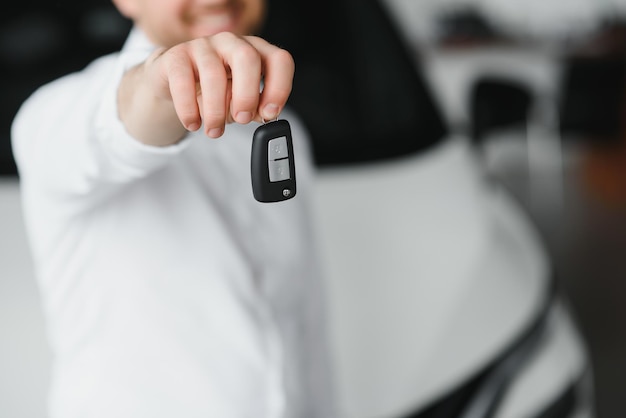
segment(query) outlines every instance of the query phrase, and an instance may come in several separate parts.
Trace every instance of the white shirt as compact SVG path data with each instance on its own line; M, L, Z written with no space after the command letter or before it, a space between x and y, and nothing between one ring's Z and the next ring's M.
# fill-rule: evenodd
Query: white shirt
M222 139L213 140L195 132L176 145L160 148L143 145L128 135L117 117L116 92L123 70L144 59L153 48L141 33L133 31L121 53L103 57L80 72L66 76L38 90L22 107L13 126L14 150L19 169L27 229L34 256L54 359L50 404L51 418L199 417L208 418L332 417L332 393L326 356L323 293L317 267L313 231L309 222L311 174L306 132L295 116L286 111L281 115L292 124L299 195L286 202L265 205L253 199L250 180L251 137L257 124L229 125Z

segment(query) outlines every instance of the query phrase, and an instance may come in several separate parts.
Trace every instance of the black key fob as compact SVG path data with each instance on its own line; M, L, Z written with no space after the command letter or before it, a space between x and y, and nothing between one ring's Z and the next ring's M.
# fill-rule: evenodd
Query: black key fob
M255 199L260 202L278 202L293 198L296 194L296 177L292 139L290 125L286 120L278 120L265 123L257 128L254 133L252 142L251 165L251 175L253 194Z

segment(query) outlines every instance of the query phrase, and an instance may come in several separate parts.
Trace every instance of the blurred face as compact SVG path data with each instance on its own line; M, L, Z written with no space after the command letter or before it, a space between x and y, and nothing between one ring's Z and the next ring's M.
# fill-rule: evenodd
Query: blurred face
M153 43L160 46L170 47L182 42L205 36L209 36L223 31L227 31L242 35L254 34L260 27L265 16L266 0L112 0L123 15L133 20L138 27L142 29Z

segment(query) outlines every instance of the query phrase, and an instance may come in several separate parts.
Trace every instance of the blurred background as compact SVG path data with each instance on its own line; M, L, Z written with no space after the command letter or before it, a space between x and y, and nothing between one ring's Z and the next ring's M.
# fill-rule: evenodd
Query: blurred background
M569 297L591 352L597 388L596 401L599 418L623 417L626 410L626 302L626 133L625 129L626 21L626 0L382 0L422 68L452 130L467 136L474 144L489 174L509 188L538 226L560 274L560 284ZM45 399L50 359L45 338L45 328L20 211L19 180L10 147L10 124L21 102L41 84L83 67L94 58L120 48L130 27L107 0L36 1L13 4L0 18L0 416L11 418L35 418L45 416Z

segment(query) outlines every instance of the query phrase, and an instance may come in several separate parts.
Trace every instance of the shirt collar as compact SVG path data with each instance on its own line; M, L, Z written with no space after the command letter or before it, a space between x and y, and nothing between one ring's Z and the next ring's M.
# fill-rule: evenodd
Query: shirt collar
M142 30L135 26L131 30L123 46L122 51L125 52L134 52L132 53L144 52L148 53L153 51L158 47L151 42Z

